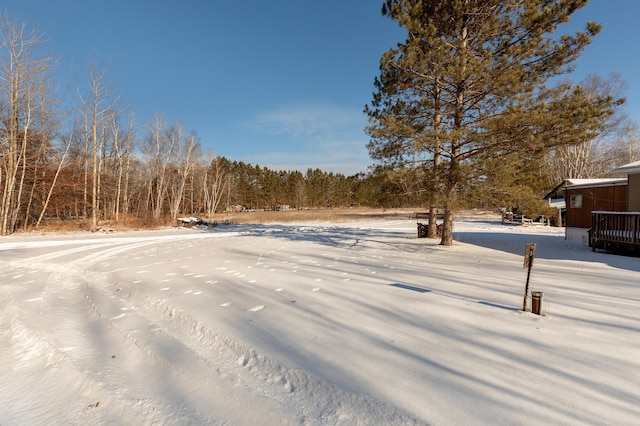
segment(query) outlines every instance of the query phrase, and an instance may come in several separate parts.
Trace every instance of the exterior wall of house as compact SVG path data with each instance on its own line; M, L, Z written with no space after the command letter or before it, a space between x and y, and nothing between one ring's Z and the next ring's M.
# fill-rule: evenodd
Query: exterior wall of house
M640 174L636 173L637 174L628 174L628 212L640 212Z
M565 240L579 242L585 245L589 245L589 230L584 228L568 227L565 230Z
M623 185L618 185L566 188L565 192L566 208L566 224L567 228L576 228L589 229L591 226L591 211L614 211L623 212L627 211L627 184Z

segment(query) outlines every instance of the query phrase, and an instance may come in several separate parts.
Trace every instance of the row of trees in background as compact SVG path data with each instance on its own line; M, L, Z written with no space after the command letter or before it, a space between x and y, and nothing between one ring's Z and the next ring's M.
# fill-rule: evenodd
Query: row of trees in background
M52 75L55 58L39 54L44 40L42 35L19 20L11 20L5 15L0 22L0 233L6 235L20 229L39 226L44 219L87 219L95 230L101 220L123 221L133 217L157 222L183 214L212 214L219 209L234 205L258 209L286 203L296 207L347 206L353 202L351 182L344 176L310 169L305 175L299 172L279 172L203 155L198 137L179 123L169 123L159 114L141 127L123 105L104 71L97 66L90 66L84 78L76 81L73 105L63 112L54 94Z
M204 153L196 133L157 114L147 123L137 123L134 114L125 107L103 69L89 65L86 75L75 83L73 105L64 111L54 95L52 73L55 58L38 54L44 38L38 32L29 30L25 23L2 17L0 28L0 235L39 226L46 220L82 220L95 230L101 221L163 223L182 215L214 216L215 212L246 209L270 209L285 205L293 209L359 206L378 207L444 207L448 209L502 207L538 208L541 195L565 178L606 177L613 166L640 159L637 127L618 109L625 84L615 75L608 80L592 77L579 87L564 83L553 89L544 88L545 77L556 74L586 46L590 33L536 50L545 28L555 28L571 11L558 9L549 16L532 9L522 25L526 29L495 40L481 37L488 24L501 28L492 9L466 10L478 2L431 2L432 10L421 10L423 2L388 0L384 12L408 28L411 38L384 56L373 102L366 108L371 118L369 150L377 165L352 177L311 168L304 172L274 170ZM511 37L532 37L525 52L510 45ZM538 69L538 61L554 59L559 62L546 64L547 69ZM514 65L515 56L523 58L518 67ZM490 55L483 48L499 49ZM544 23L549 18L557 24Z
M294 208L346 207L354 205L383 206L399 206L418 201L415 196L406 196L381 170L349 177L316 169L305 171L277 171L203 153L198 135L180 123L170 123L159 113L147 123L137 123L134 114L126 108L104 70L91 64L82 78L75 78L71 106L61 107L55 93L52 77L55 57L40 54L44 40L43 36L24 22L3 16L0 25L0 235L7 235L19 229L37 228L46 220L79 220L96 230L102 221L124 222L135 219L153 223L167 222L180 216L196 214L210 217L222 210L269 209L284 205Z

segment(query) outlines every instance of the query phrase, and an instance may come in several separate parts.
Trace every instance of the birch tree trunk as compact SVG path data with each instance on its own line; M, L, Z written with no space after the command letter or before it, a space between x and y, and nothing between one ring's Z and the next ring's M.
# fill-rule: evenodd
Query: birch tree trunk
M199 155L199 145L197 141L197 137L193 133L181 142L182 126L178 124L176 135L176 139L175 143L178 148L177 180L174 184L174 190L172 199L170 201L170 213L173 220L177 219L178 214L180 213L183 202L186 184L196 165Z
M70 136L66 145L65 150L59 161L53 180L49 189L47 195L46 199L44 203L35 227L37 230L44 216L48 206L60 173L63 167L65 160L70 148L73 137L74 136Z
M0 48L5 51L0 68L0 90L7 100L6 115L1 119L5 124L6 145L0 148L1 168L0 179L2 194L0 202L0 235L6 235L13 232L20 217L26 214L22 200L28 167L28 156L30 141L29 134L33 119L32 108L39 84L46 70L50 66L51 58L34 58L34 49L42 43L42 38L36 30L28 31L25 23L19 20L12 21L5 15L0 22Z
M205 169L203 186L205 210L207 214L210 220L214 215L225 191L229 186L229 174L220 163L219 159L213 159Z
M175 138L171 138L167 137L166 121L160 114L156 114L152 119L149 133L145 141L143 148L149 170L149 187L150 205L152 208L154 220L159 220L162 215L168 189L168 179L167 172L172 159L175 154Z
M100 187L101 181L100 176L108 135L108 127L110 120L116 113L116 105L119 100L115 95L113 87L106 77L106 71L102 70L96 65L90 65L88 72L88 94L85 98L78 86L78 92L80 96L80 112L84 119L86 131L85 144L86 165L89 166L89 158L91 158L91 167L85 167L85 207L87 203L89 176L91 173L91 214L92 220L91 231L97 230L101 207L100 202Z

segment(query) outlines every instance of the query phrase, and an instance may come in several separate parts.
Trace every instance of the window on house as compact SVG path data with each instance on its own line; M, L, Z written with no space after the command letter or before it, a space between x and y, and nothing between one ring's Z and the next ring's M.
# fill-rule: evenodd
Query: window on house
M582 206L582 194L572 194L570 197L570 207L573 208L581 208Z

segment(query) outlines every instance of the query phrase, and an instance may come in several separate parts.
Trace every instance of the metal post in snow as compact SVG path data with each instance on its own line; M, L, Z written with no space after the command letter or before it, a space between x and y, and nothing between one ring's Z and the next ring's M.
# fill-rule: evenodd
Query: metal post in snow
M536 243L529 243L526 245L524 263L524 268L527 268L527 275L523 301L523 309L522 307L523 312L526 312L527 306L527 295L528 295L531 271L535 254L536 247Z

